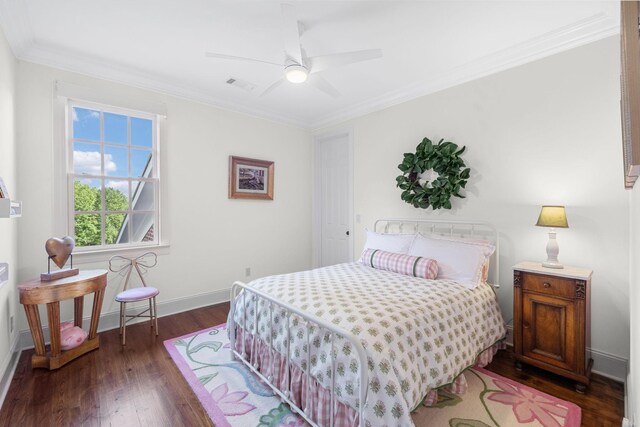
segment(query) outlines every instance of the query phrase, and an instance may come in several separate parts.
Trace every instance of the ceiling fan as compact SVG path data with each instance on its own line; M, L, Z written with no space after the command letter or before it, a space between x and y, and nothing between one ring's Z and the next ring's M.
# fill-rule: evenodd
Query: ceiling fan
M335 98L340 96L339 91L317 73L331 68L374 59L382 57L382 49L372 49L310 57L307 57L301 45L300 36L302 27L297 20L294 6L289 4L281 4L283 23L284 47L285 58L282 63L271 62L259 59L242 57L211 52L205 52L206 57L268 64L280 67L284 70L284 76L264 90L260 96L265 96L286 81L293 83L300 83L307 82L321 91Z

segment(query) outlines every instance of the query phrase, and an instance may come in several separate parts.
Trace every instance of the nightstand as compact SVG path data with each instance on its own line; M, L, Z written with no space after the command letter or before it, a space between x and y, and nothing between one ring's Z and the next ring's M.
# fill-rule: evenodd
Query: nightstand
M556 373L576 381L576 391L583 393L589 383L593 361L587 351L590 346L590 293L592 270L581 268L568 267L557 269L543 267L539 262L521 262L514 266L514 348L517 366L520 369L522 362Z

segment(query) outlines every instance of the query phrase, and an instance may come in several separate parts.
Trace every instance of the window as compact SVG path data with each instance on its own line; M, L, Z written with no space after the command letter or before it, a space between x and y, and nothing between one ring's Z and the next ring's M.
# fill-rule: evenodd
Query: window
M159 218L158 131L156 115L137 112L102 105L69 101L68 108L67 132L69 192L69 234L73 235L78 249L104 249L150 245L157 245L159 241Z

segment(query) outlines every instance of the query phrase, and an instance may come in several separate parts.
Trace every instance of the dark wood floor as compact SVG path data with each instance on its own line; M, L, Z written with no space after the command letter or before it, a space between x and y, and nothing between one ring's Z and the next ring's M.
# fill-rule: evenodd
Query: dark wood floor
M229 304L219 304L159 319L160 336L152 335L147 322L127 328L127 347L121 347L117 330L100 333L101 348L55 371L31 370L30 361L33 350L23 352L0 414L0 426L208 426L212 425L203 409L164 348L162 341L226 322ZM572 401L583 408L583 426L620 426L624 408L622 384L596 375L588 392L584 396L574 392L573 383L535 368L526 368L521 372L514 370L513 353L507 350L499 353L488 369L566 400Z

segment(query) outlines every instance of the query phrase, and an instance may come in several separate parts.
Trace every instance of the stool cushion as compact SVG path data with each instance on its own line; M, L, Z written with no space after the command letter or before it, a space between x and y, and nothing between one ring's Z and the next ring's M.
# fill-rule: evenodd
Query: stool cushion
M119 302L130 302L139 301L147 299L154 297L159 294L158 288L150 287L137 287L118 293L115 300Z

